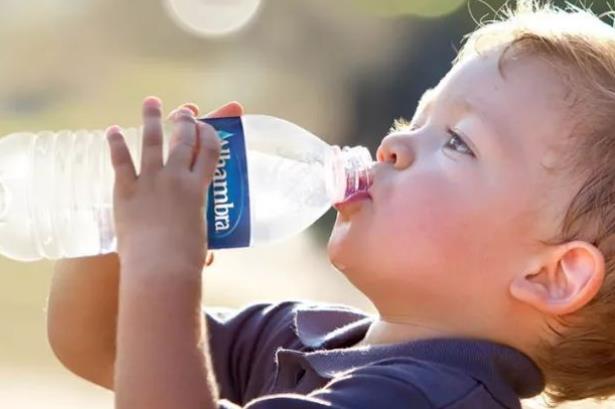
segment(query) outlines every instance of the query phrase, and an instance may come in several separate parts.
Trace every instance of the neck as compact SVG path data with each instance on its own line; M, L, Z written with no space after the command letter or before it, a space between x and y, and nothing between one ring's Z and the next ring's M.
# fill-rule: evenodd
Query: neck
M415 317L400 315L380 315L370 326L364 338L354 346L367 346L387 344L403 343L433 338L470 338L488 340L513 347L533 358L536 346L535 340L531 337L522 337L527 332L518 330L514 333L500 334L496 331L485 328L478 328L471 331L472 326L468 324L468 320L459 320L466 323L461 327L444 322L431 322ZM514 319L511 328L521 328L521 326L514 325Z
M363 346L399 343L431 338L453 337L458 335L444 328L439 328L437 325L421 323L416 321L407 321L400 318L392 317L380 317L371 324L364 338L356 346Z

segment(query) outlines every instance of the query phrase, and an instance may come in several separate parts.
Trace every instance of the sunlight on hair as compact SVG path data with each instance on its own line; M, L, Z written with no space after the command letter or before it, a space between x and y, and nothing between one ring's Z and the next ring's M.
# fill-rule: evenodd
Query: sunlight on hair
M613 347L615 328L612 324L615 311L615 224L615 174L614 170L615 140L613 136L615 104L615 31L613 27L613 10L598 15L584 5L584 1L570 2L560 8L553 2L542 0L520 0L507 2L500 10L492 10L495 17L491 20L471 15L480 28L467 35L455 63L495 50L500 53L500 62L524 58L541 58L577 100L568 108L575 117L570 135L566 141L571 143L568 155L563 155L561 161L567 177L572 181L576 175L583 175L572 199L566 206L559 230L548 242L553 245L579 240L593 244L604 256L606 268L604 283L595 297L573 313L553 317L560 329L555 329L548 325L551 336L540 342L534 351L533 358L543 372L546 382L543 407L555 407L564 402L562 409L598 407L613 408L615 392L615 354ZM540 400L525 402L526 409L532 409ZM588 404L589 400L604 400L602 405Z
M200 36L220 36L236 32L248 24L256 14L260 6L261 0L164 0L167 9L170 15L178 25L187 31Z

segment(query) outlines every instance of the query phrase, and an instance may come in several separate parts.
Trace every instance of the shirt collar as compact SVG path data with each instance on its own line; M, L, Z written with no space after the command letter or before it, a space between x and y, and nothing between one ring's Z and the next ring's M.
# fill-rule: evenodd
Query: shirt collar
M360 311L354 310L349 307L341 305L330 305L320 306L315 307L301 306L295 310L294 319L294 328L297 335L303 344L310 348L317 348L330 347L334 344L339 346L343 344L350 338L355 337L366 332L373 319Z
M539 394L545 387L544 375L530 358L521 352L508 346L485 340L462 338L438 338L401 343L366 347L351 347L363 338L375 317L366 315L360 311L344 306L329 305L320 307L300 307L296 309L294 319L295 331L301 342L312 351L302 354L312 367L323 377L332 378L336 373L383 359L395 357L408 357L442 364L459 369L481 382L492 394L508 404L509 408L518 407L518 398L528 398Z

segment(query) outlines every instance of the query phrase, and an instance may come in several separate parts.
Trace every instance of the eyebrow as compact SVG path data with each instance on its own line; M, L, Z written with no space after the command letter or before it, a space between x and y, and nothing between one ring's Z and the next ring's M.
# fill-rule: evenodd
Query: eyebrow
M462 97L455 100L454 104L461 107L464 111L473 113L483 122L488 130L495 134L494 137L483 137L479 131L478 136L469 135L465 135L469 142L476 146L475 139L480 139L483 144L490 145L492 150L502 153L503 140L507 134L503 128L494 119L485 113L484 109L480 109L475 103L466 98ZM414 115L409 123L403 120L395 123L392 130L401 131L411 124L417 114L421 113L427 109L432 105L438 96L434 87L426 89L419 99Z
M479 132L477 138L490 146L492 150L502 153L504 142L508 133L506 129L492 116L487 114L484 109L479 108L474 102L466 98L461 98L458 102L464 111L473 113L481 120L487 129L493 135L492 137L484 136Z
M488 137L484 136L479 132L477 136L469 135L465 136L475 145L474 139L478 139L485 144L490 146L492 150L502 152L504 141L508 132L493 117L489 115L475 103L471 99L464 97L453 100L453 104L460 106L466 112L470 112L476 115L490 132L494 137ZM436 93L434 88L429 88L420 99L416 110L428 108L436 98Z
M424 91L419 100L417 105L416 112L419 113L426 109L428 106L432 104L436 97L436 92L434 88L428 88L428 89Z

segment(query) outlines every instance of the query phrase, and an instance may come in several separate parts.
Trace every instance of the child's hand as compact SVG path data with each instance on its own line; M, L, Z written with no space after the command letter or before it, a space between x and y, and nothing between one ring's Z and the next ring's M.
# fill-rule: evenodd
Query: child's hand
M214 128L193 118L195 113L186 107L176 110L171 120L174 124L171 146L167 162L163 165L162 146L162 109L160 101L155 98L147 98L143 105L143 118L144 122L141 165L141 169L138 175L120 129L116 126L109 128L107 133L115 175L114 196L114 215L120 260L134 260L146 268L156 266L157 272L167 265L171 271L182 271L182 267L201 270L207 251L207 232L203 211L208 187L211 181L220 153L220 143Z

